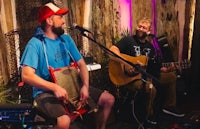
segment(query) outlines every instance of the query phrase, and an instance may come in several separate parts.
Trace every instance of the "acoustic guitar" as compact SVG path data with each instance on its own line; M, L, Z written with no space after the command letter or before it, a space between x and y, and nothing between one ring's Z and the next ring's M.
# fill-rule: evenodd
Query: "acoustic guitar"
M141 79L141 73L137 72L139 73L134 74L134 76L131 76L126 73L124 69L124 65L123 63L119 63L119 62L112 59L110 59L109 63L108 67L109 65L109 75L110 79L114 85L115 84L117 86L122 86L127 84L137 79ZM144 63L144 67L147 65L148 59L146 56L140 56L134 57L124 54L119 55L124 59L131 63L136 64L137 64L138 61L142 63L143 65Z
M133 76L131 76L126 73L124 69L124 64L122 63L120 63L114 60L110 59L109 64L109 76L112 83L119 87L127 84L137 79L141 79L142 76L141 73L138 73ZM121 57L131 63L135 64L139 61L144 64L144 67L147 66L148 62L148 58L145 56L141 56L133 57L125 54L121 54ZM188 60L184 60L179 62L174 62L162 63L162 66L167 67L175 66L177 68L186 69L191 67L191 62Z

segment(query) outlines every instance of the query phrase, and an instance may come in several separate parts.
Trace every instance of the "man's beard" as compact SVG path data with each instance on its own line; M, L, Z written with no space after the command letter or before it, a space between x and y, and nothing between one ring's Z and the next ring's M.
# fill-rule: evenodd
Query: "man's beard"
M147 37L147 33L139 31L140 30L136 30L136 35L138 39L142 40L146 38Z
M61 28L63 27L58 27L52 26L52 30L58 37L62 35L63 33L64 35L64 29Z

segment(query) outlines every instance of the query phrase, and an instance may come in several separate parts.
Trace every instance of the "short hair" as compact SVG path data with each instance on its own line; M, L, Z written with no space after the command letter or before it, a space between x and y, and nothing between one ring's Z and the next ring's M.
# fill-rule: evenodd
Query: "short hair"
M152 25L152 20L149 18L145 17L141 19L136 23L139 24L140 22L144 23L148 23L150 27L150 30Z

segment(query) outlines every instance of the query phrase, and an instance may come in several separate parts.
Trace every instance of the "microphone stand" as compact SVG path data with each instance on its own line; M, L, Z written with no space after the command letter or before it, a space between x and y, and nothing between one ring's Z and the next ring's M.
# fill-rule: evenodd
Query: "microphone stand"
M160 83L158 79L152 75L146 72L141 68L139 64L135 64L131 62L126 60L110 50L101 44L99 43L95 40L87 35L84 31L80 31L81 35L87 38L97 45L102 49L108 54L118 58L119 59L134 67L137 71L144 75L146 75L146 77L152 78L150 79L157 81L155 82Z

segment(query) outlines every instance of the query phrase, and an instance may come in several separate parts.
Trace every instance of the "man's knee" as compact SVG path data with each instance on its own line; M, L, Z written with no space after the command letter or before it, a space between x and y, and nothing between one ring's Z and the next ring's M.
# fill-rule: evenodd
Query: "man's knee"
M167 73L161 73L161 79L160 77L161 84L165 84L174 83L176 82L177 78L176 74L173 72L169 72Z
M69 117L70 116L64 115L57 118L57 129L69 129L70 123L71 121Z
M115 99L113 95L106 91L104 91L101 95L99 99L99 102L98 102L101 107L102 104L106 104L108 106L113 106L113 105L115 101Z

